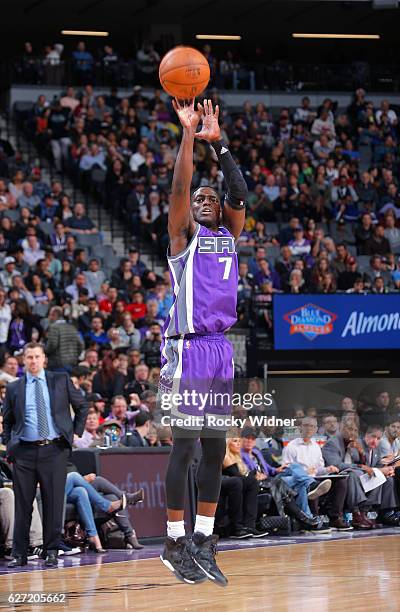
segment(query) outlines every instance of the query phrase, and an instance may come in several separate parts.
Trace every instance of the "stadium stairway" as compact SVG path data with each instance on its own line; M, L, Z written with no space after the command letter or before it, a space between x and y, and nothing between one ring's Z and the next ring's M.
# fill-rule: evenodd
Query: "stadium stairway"
M85 193L74 185L71 179L66 173L60 174L56 173L47 158L39 156L33 144L29 142L21 131L17 132L16 123L0 116L0 131L7 136L14 149L22 152L24 159L28 160L33 166L40 166L42 173L42 179L50 184L54 180L58 180L62 183L63 189L73 202L81 201L85 204L88 214L100 229L102 233L104 245L112 245L117 257L122 257L127 253L127 249L133 242L126 235L123 223L118 219L112 216L109 211L101 207L93 195ZM165 267L151 251L150 245L139 240L138 247L141 253L141 259L148 269L154 270L160 276Z

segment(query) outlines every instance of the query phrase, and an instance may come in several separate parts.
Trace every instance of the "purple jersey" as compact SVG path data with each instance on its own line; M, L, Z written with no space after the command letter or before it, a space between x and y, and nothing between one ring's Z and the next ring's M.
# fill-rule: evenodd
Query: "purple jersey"
M183 252L175 256L169 256L168 261L174 293L174 300L164 326L164 338L185 334L225 332L237 321L236 307L238 282L238 264L234 238L226 228L220 227L218 231L214 232L203 226L196 224L195 232L191 240Z

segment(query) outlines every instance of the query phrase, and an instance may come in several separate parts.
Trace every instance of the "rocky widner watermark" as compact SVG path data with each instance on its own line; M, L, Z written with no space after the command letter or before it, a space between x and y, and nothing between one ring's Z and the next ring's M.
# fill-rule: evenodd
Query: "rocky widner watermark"
M205 390L204 380L202 385L198 384L177 392L172 384L172 390L169 386L159 385L157 403L161 413L159 421L163 426L173 426L196 429L201 427L214 428L237 428L242 429L247 425L255 428L270 427L295 427L296 418L279 417L271 413L275 404L274 391L270 392L236 392L216 390L212 388ZM215 387L220 390L229 388L231 381L218 381ZM247 414L234 414L245 410Z

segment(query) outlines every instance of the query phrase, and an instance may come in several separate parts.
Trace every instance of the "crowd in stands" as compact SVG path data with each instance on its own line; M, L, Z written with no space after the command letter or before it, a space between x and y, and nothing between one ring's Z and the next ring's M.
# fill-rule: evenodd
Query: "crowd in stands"
M248 306L253 301L263 323L270 327L269 307L274 293L281 291L295 293L371 292L379 294L400 290L400 245L398 177L398 120L396 111L384 100L376 109L360 88L347 109L340 109L329 97L316 109L305 96L298 108L271 113L262 102L254 106L246 102L241 109L228 109L216 91L211 94L213 102L220 104L223 135L242 170L249 188L246 226L239 241L240 267L239 297L240 325L247 326L249 317L258 317ZM41 152L51 152L57 170L67 169L84 189L101 184L105 205L122 219L133 236L141 235L161 258L165 256L168 241L167 234L168 193L179 142L179 131L172 108L158 90L149 98L137 85L130 96L120 98L115 88L107 95L95 95L90 84L80 91L70 87L51 103L44 95L39 97L25 126ZM38 196L38 189L43 189L39 176L32 176L33 188L23 183L23 174L16 177L22 191L20 202L37 211L41 220L51 220L61 213L59 232L96 232L80 210L77 221L73 203L56 187L56 193ZM201 142L195 142L193 187L209 183L222 195L224 187L221 173L207 146ZM19 188L12 183L3 197L13 207L13 192Z

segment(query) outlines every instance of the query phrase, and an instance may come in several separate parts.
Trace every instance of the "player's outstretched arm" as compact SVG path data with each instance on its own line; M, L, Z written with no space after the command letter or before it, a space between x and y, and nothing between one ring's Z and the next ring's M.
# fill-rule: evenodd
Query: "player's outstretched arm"
M171 193L171 197L168 220L168 231L170 239L170 249L171 255L176 255L186 248L187 244L194 232L195 224L191 213L190 204L190 191L193 173L193 148L195 132L202 113L201 105L198 105L198 110L194 110L194 100L190 100L182 105L176 98L172 103L175 110L183 127L183 134L174 169Z
M202 117L202 127L201 131L195 134L196 138L207 140L213 147L221 167L227 187L227 192L222 215L224 224L235 238L238 239L243 229L245 221L245 207L248 189L241 172L234 161L228 147L222 139L218 121L219 111L218 104L214 112L211 100L204 100L203 109L204 113Z

